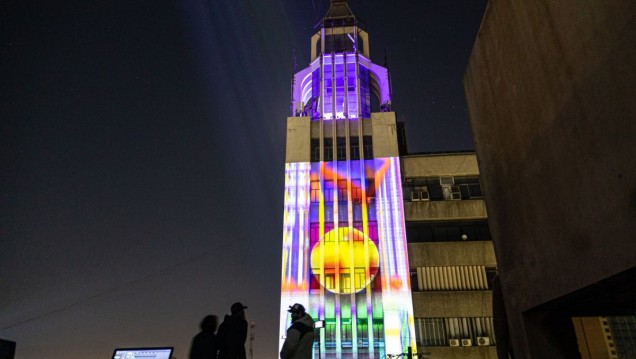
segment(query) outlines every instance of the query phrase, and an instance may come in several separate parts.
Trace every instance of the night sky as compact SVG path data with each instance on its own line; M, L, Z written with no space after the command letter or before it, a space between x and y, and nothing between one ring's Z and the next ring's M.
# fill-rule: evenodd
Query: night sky
M247 317L256 322L255 359L277 358L279 295L283 210L285 124L288 113L294 48L300 69L308 66L313 28L327 11L328 0L182 0L95 0L31 1L7 0L0 5L0 338L17 341L16 359L108 358L116 346L175 346L178 359L186 359L190 341L205 314L225 315L235 300L248 304ZM352 11L366 22L373 61L383 65L386 48L393 86L393 107L399 118L406 118L410 152L447 151L473 149L462 83L463 76L487 0L409 0L377 1L349 0Z

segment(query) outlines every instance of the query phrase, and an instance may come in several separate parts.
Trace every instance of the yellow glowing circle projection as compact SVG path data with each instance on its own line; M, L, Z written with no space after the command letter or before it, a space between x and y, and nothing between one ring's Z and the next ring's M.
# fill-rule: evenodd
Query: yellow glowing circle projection
M373 280L377 273L379 264L379 253L375 243L366 236L361 231L345 227L332 230L325 234L321 240L317 242L311 252L311 266L314 274L321 285L333 293L346 294L356 293L363 289ZM321 268L324 268L324 275L321 275ZM324 253L324 263L322 260Z

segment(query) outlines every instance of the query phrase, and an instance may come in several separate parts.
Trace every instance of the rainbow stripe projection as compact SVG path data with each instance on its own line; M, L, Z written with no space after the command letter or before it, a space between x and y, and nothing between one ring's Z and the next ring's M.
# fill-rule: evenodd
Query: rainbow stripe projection
M362 160L294 163L286 163L286 176L281 313L281 334L290 325L287 307L294 303L303 303L315 320L325 320L325 328L320 330L320 341L315 344L314 358L368 358L383 358L388 354L406 353L409 347L416 351L401 187L399 161L397 157Z

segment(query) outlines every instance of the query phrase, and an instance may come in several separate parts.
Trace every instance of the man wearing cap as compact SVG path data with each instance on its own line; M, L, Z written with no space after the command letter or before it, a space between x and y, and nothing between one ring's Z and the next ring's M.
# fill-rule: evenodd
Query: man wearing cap
M280 353L280 359L311 359L314 339L314 321L310 315L305 312L305 308L300 304L297 303L291 306L290 306L288 311L291 315L292 325L288 328L286 338Z
M245 344L247 336L247 329L248 325L245 316L244 309L248 308L241 303L236 301L231 307L231 315L226 315L217 332L217 337L219 344L219 352L218 359L246 359Z

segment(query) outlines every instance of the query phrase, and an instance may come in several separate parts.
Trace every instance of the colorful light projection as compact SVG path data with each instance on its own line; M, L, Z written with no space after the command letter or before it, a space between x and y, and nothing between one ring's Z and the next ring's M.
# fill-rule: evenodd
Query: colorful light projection
M410 345L416 351L406 242L403 215L402 193L398 158L379 158L381 159L286 164L286 179L281 310L281 334L289 324L287 307L295 302L304 303L314 318L325 320L325 329L321 331L320 345L315 347L315 358L320 351L323 357L380 358L388 354L405 353Z
M371 92L383 104L391 102L388 70L381 66L374 64L368 59L360 54L348 53L337 53L317 57L309 66L295 74L292 94L294 110L296 115L310 116L315 120L322 118L323 120L365 118L370 117L371 109ZM357 108L360 103L361 109Z

